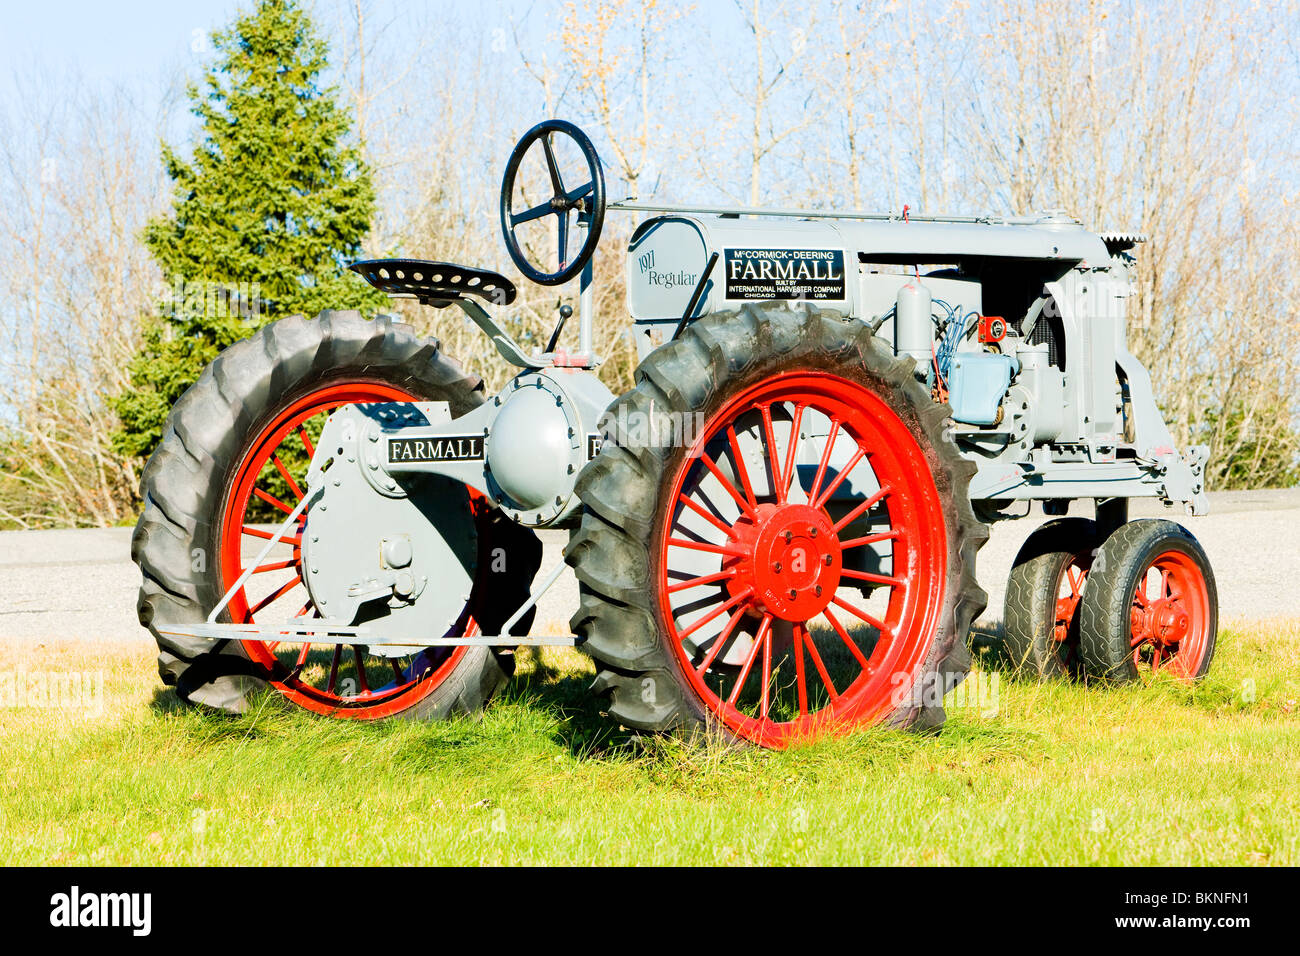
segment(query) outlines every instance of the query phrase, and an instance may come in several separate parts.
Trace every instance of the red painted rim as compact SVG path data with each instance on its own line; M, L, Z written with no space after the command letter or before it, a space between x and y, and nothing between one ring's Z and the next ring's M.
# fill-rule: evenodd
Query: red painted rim
M1057 646L1056 651L1057 660L1064 668L1071 669L1077 666L1080 637L1080 608L1092 561L1091 551L1073 556L1062 570L1058 582L1054 611L1052 636Z
M1211 610L1207 584L1200 568L1193 558L1181 551L1171 550L1157 555L1147 566L1137 581L1131 601L1129 633L1133 664L1140 674L1152 676L1165 672L1178 679L1192 680L1200 673L1209 646Z
M916 682L940 618L947 571L947 535L942 505L925 452L898 414L868 387L828 373L802 372L773 377L736 395L704 425L671 483L671 513L657 540L656 569L661 620L688 683L705 708L737 736L774 748L876 722L897 708ZM887 571L861 570L855 548L888 547L893 562ZM849 487L863 491L847 504L833 501L834 492L851 477ZM797 466L798 452L810 441L818 466ZM738 435L752 427L762 452L742 448ZM826 436L802 432L805 422L825 423ZM865 584L884 597L874 605Z
M294 642L243 641L248 657L277 675L269 682L290 701L318 714L348 719L379 719L404 711L430 695L448 676L468 650L464 647L421 652L406 658L377 658L363 654L360 648L336 645L318 686L300 675L310 665L311 644L304 641L291 662L276 654L280 647ZM294 401L261 429L237 469L226 498L219 535L222 590L229 589L243 572L243 539L248 536L267 540L271 534L248 519L255 498L287 516L304 494L304 475L293 475L280 456L295 435L309 458L314 450L313 435L317 436L329 413L342 405L361 402L416 401L417 396L383 383L354 381L319 387ZM248 582L265 573L289 576L250 604L244 588L234 595L228 606L231 621L238 623L255 622L257 614L283 602L301 606L295 616L319 616L302 583L300 536L282 538L292 547L292 558L272 555ZM269 476L278 473L296 500L288 503L262 487ZM456 630L471 635L478 630L467 609ZM356 693L345 694L347 676L340 682L340 669L350 669ZM384 668L382 685L372 677L380 666Z

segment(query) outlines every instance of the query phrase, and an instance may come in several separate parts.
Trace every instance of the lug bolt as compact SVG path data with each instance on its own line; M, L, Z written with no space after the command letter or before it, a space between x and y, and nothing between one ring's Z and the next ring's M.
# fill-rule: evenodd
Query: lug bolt
M787 529L784 533L784 539L786 543L790 543L792 539L792 532Z
M816 585L814 590L816 596L820 597L822 593L822 589L821 585Z
M780 573L782 569L781 563L779 561L774 563L773 568L774 573Z
M818 530L816 526L810 526L809 531L809 537L816 537L818 533Z
M823 564L829 567L832 563L832 555L828 553L823 556Z
M798 598L797 597L797 589L791 588L788 593L791 600Z

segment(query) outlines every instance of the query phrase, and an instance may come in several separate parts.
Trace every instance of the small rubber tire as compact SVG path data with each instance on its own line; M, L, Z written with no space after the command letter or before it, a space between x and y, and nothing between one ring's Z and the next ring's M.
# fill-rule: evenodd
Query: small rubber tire
M651 732L672 732L689 739L703 735L732 744L766 742L739 736L708 708L686 673L663 618L657 560L658 538L671 514L672 484L689 451L681 442L665 447L628 438L615 423L667 415L686 420L698 414L712 415L743 391L787 374L808 371L838 375L867 390L887 405L917 442L943 514L946 568L931 630L921 638L929 645L914 673L903 675L908 681L888 702L877 723L920 730L940 727L944 719L942 695L966 677L970 663L967 638L971 621L982 611L988 598L975 579L975 553L988 537L987 527L976 519L966 490L976 467L960 455L951 434L949 407L935 403L914 374L914 360L898 358L865 324L811 307L764 303L701 317L671 342L652 352L636 371L636 386L613 403L606 414L607 432L599 454L580 474L577 489L585 511L564 555L578 577L581 603L570 624L599 669L592 689L606 697L608 714L625 727Z
M1152 569L1169 571L1172 590L1169 596L1174 618L1179 612L1187 615L1187 632L1172 651L1164 670L1187 680L1199 680L1209 671L1217 637L1217 586L1206 554L1194 535L1179 524L1164 519L1142 519L1123 524L1104 541L1096 554L1080 608L1080 658L1087 677L1114 683L1129 683L1142 679L1139 638L1152 631L1144 622L1140 589Z
M1068 568L1076 566L1086 574L1098 543L1096 525L1090 518L1068 517L1047 522L1033 531L1019 549L1008 578L1004 602L1003 649L1013 671L1018 674L1046 679L1073 675L1079 670L1078 648L1080 624L1077 600L1066 622L1061 620L1058 596ZM1067 633L1062 641L1060 634L1061 628Z
M173 406L161 440L141 474L143 509L132 538L132 556L144 576L138 600L138 618L157 640L159 673L165 684L175 686L181 701L232 713L245 712L252 696L265 689L275 676L248 656L241 643L164 635L169 625L201 623L225 591L220 563L223 514L228 488L256 436L278 413L300 397L329 386L367 383L395 388L421 401L445 401L456 418L484 402L482 382L441 351L438 342L385 315L368 321L355 311L325 311L310 321L298 315L279 320L222 352ZM471 610L484 633L493 633L526 598L541 555L541 544L531 532L505 522L493 510L480 520L480 531L506 536L511 560L507 574L494 575L491 565L484 569L471 597ZM440 684L400 714L429 720L478 711L510 678L514 661L511 649L472 646ZM531 614L514 629L527 634Z

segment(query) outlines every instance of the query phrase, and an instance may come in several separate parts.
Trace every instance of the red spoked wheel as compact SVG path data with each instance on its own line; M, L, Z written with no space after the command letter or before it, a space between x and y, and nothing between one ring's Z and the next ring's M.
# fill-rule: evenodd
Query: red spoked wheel
M1217 633L1217 590L1208 559L1198 542L1184 527L1169 521L1149 519L1125 523L1104 542L1097 555L1081 604L1080 653L1088 675L1125 683L1164 674L1182 680L1197 680L1206 674L1212 660Z
M736 734L766 746L781 746L830 726L843 728L873 722L896 705L900 674L914 674L928 651L945 579L946 538L941 503L921 448L897 414L874 393L856 383L824 373L807 372L771 379L731 399L705 426L671 489L676 512L665 528L659 550L660 603L668 633L692 686L710 711ZM885 554L889 573L846 566L846 557L871 549ZM853 488L873 488L846 508L831 504L852 476ZM800 431L815 419L825 424L826 437L801 443ZM806 487L794 478L801 457L817 462ZM697 555L711 555L718 567L699 574ZM759 451L761 474L750 476ZM740 434L753 439L743 452Z
M943 721L943 694L966 674L969 663L964 641L971 616L984 605L972 574L975 550L986 536L965 495L971 469L943 428L946 412L916 379L912 360L895 358L863 325L815 310L763 305L697 319L675 342L651 354L638 371L638 385L608 409L606 441L577 484L586 512L567 552L582 588L582 607L571 623L600 668L594 689L609 696L609 714L628 727L687 734L713 730L725 738L774 748L879 722L902 727L936 726Z
M1135 588L1130 613L1130 643L1134 668L1152 676L1163 671L1179 679L1191 679L1200 675L1208 647L1211 614L1206 583L1200 570L1190 556L1177 551L1169 551L1157 556L1139 579Z
M273 533L275 524L290 515L305 493L305 471L328 413L350 403L413 401L414 396L384 383L347 382L320 387L295 400L259 432L237 469L224 510L221 528L221 576L225 589L233 585ZM403 658L371 657L361 646L317 645L314 653L311 641L242 642L249 659L267 668L272 686L292 702L317 713L342 718L377 719L394 715L419 703L439 686L465 654L466 647L427 649ZM285 535L227 606L232 622L256 623L261 616L272 623L288 616L314 618L320 616L308 596L303 577L300 533ZM473 634L478 630L467 607L456 633ZM298 523L299 532L305 522L305 510Z
M132 542L132 555L143 573L138 613L158 641L160 674L183 701L235 713L243 712L267 682L290 700L313 711L348 718L378 718L397 714L425 719L478 711L508 679L514 665L510 650L481 646L416 654L392 659L355 648L266 639L246 643L192 636L188 629L206 618L306 492L305 474L322 426L331 411L346 403L385 401L443 402L454 419L482 404L482 383L411 328L382 315L370 321L351 311L325 311L312 320L294 316L272 323L222 352L171 410L162 439L141 475L144 505ZM540 558L540 544L531 532L507 522L499 511L452 485L454 501L429 500L457 526L475 528L480 550L466 609L443 603L434 634L480 628L494 634L526 597ZM316 613L302 582L302 520L264 558L223 613L232 620L270 626ZM511 556L509 569L483 560L483 547L506 547ZM532 618L525 614L514 633L526 633Z

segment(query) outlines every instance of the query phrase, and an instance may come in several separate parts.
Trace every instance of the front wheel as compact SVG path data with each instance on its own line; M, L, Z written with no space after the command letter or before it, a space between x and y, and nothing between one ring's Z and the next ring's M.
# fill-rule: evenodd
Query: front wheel
M1124 524L1105 541L1097 553L1080 608L1080 655L1088 676L1123 684L1164 673L1183 680L1198 680L1207 673L1213 657L1217 632L1217 587L1205 552L1190 531L1168 520L1146 519Z
M1097 535L1095 523L1090 519L1070 517L1048 522L1030 534L1018 552L1007 582L1004 612L1003 646L1012 668L1022 674L1035 676L1041 679L1075 674L1079 667L1079 608L1092 562Z
M581 584L581 607L571 623L601 668L595 687L609 696L609 713L625 725L644 730L716 730L726 737L774 747L867 725L935 726L943 720L942 697L968 671L967 629L986 599L974 580L974 554L988 533L971 511L965 487L974 468L960 458L944 427L946 413L914 379L911 360L898 360L861 324L811 310L770 306L714 315L696 322L676 341L652 354L637 372L638 384L608 411L606 442L577 485L587 510L566 554Z

